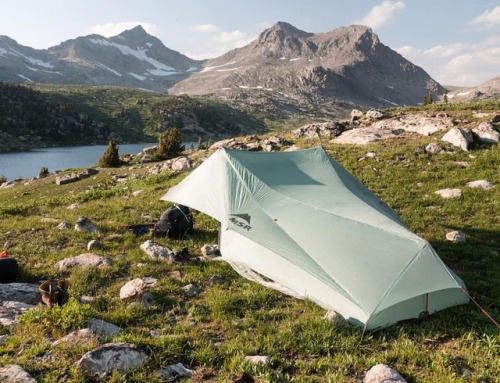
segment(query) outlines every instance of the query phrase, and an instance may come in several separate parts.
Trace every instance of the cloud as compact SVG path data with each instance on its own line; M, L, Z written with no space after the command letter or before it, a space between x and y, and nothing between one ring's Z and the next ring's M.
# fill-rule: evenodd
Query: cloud
M500 6L498 6L493 9L485 11L483 14L475 18L467 24L472 25L478 26L483 29L491 28L496 26L500 26Z
M210 32L215 32L219 30L219 27L216 26L211 24L202 24L191 27L191 29L196 31L205 33Z
M422 50L409 46L403 46L396 51L413 63L423 68L432 77L441 84L447 85L464 86L476 86L486 81L498 76L498 69L500 66L500 35L488 39L476 44L455 43L447 45L439 45L426 50Z
M215 33L205 41L203 45L199 46L199 49L195 52L186 53L187 56L196 59L200 59L213 58L221 55L231 50L247 45L257 37L255 36L251 36L239 30L232 31L222 31Z
M405 3L401 1L383 1L381 4L374 6L366 16L362 19L355 22L357 24L365 25L371 27L372 29L376 29L385 25L389 23L394 19L396 12L406 7Z
M106 37L110 37L115 36L125 31L133 28L140 25L150 34L154 36L159 36L159 28L154 24L144 22L136 21L129 21L131 22L108 23L95 25L87 29L92 33L98 34Z

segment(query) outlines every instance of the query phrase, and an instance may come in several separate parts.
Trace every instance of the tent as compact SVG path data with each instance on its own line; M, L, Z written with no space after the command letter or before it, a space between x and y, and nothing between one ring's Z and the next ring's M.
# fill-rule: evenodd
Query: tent
M161 199L189 206L218 220L221 224L219 242L222 257L244 276L297 297L311 299L326 309L333 309L349 321L367 329L381 328L402 320L420 317L455 305L467 303L469 298L463 293L464 283L442 261L427 241L412 233L394 212L324 151L322 147L290 152L255 152L220 148L176 186L170 188Z

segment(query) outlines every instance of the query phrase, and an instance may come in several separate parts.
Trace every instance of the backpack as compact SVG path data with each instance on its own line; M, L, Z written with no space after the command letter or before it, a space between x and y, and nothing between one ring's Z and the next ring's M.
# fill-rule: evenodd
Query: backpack
M18 273L19 267L17 262L15 259L8 257L7 251L3 251L0 255L0 283L10 283L14 281Z
M153 237L161 236L165 236L172 239L180 239L182 238L193 229L193 221L191 212L189 208L183 205L175 205L175 206L168 208L161 216L154 226L153 231Z

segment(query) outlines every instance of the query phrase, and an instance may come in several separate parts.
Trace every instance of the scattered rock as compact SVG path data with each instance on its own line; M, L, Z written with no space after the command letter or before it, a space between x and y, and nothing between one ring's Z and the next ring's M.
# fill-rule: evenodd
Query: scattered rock
M333 324L337 325L341 324L345 322L345 320L342 315L333 310L329 310L325 313L324 318L324 319L328 321L333 323Z
M451 231L446 234L446 239L449 241L456 243L465 243L466 241L465 234L459 231Z
M463 151L468 151L468 147L473 141L473 137L471 131L466 129L458 128L451 128L441 139L441 140L449 143L456 147L460 147Z
M148 359L146 353L137 349L135 345L128 343L108 343L86 353L77 363L77 368L81 369L86 375L97 376L101 378L105 377L109 373L116 371L125 372L131 369L142 366Z
M91 253L85 253L74 257L66 258L54 264L54 267L59 270L63 270L72 268L95 267L99 268L111 266L113 262L110 258L104 257Z
M70 205L67 207L67 209L72 210L73 210L79 207L78 203L74 203Z
M342 144L365 145L374 142L390 138L394 138L398 136L401 132L390 129L377 127L358 128L350 130L344 132L339 136L329 141L329 142Z
M201 251L202 255L205 257L213 258L221 255L219 248L217 244L206 244L202 246Z
M7 383L37 383L35 379L20 366L18 365L11 364L0 368L0 381Z
M271 357L269 356L265 356L256 355L252 356L245 356L244 360L249 363L254 365L259 364L267 365L270 363L271 359Z
M169 278L176 280L182 280L183 276L183 273L181 271L175 270L177 271L172 271L167 274Z
M62 230L66 230L71 229L71 225L72 226L69 222L65 221L61 222L57 227L57 229Z
M36 307L36 306L20 302L10 301L4 301L2 305L0 305L0 324L6 327L11 327L16 325L19 320L19 316L28 310Z
M175 254L169 249L160 245L155 242L151 240L147 240L147 241L140 245L140 248L148 254L152 258L156 260L160 260L165 261L171 263L175 261Z
M170 365L163 369L155 371L159 378L171 382L181 378L190 378L194 372L193 370L190 370L184 367L183 363L179 363Z
M487 190L495 186L494 185L493 183L486 180L479 180L475 181L472 181L467 183L466 186L472 188L481 188Z
M87 320L87 323L92 332L100 336L105 337L109 337L117 335L121 332L121 328L113 324L100 319L91 318Z
M442 189L435 192L435 194L437 194L446 199L453 198L461 197L462 193L461 189L456 189L448 188L446 189Z
M40 300L40 294L38 290L38 285L34 284L22 283L2 283L0 286L0 302L9 301L14 301L29 304L36 305Z
M377 364L367 371L364 378L362 383L407 383L406 381L399 373L388 366L383 364Z
M135 197L136 197L143 193L143 190L136 190L138 191L135 191L131 194Z
M125 284L120 290L120 300L140 300L143 296L147 287L155 286L158 281L156 278L145 277L147 278L137 278L130 281Z
M87 217L83 216L80 216L77 221L75 225L75 230L80 231L84 231L90 233L99 233L99 231L96 225L90 221Z
M372 109L366 112L366 117L369 119L374 119L374 120L383 118L385 116L383 112L381 111Z
M72 332L57 340L52 343L52 346L57 346L63 344L67 344L83 346L87 346L91 345L95 342L97 342L97 338L95 336L94 332L89 328L83 328L85 329L80 329Z
M199 290L194 284L190 284L185 286L180 289L189 297L193 297L199 294Z
M437 143L433 142L429 144L428 144L425 149L426 153L431 154L437 154L442 152L443 150L443 148Z
M331 139L338 136L345 130L343 125L337 122L328 122L326 123L319 123L306 125L292 131L292 137L297 138L314 138L325 137Z
M87 250L90 251L95 250L102 249L102 245L99 240L92 240L87 243Z

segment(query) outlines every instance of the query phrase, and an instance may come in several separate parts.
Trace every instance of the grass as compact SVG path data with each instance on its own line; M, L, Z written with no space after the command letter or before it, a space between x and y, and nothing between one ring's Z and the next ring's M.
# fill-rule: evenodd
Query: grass
M0 327L0 333L10 335L0 346L0 364L18 363L40 382L89 382L75 367L76 360L94 346L62 345L53 348L51 342L72 330L84 327L83 320L89 317L101 318L122 327L122 333L106 340L133 343L151 355L147 365L126 373L112 373L105 382L156 382L155 370L179 362L196 372L193 381L225 382L248 379L259 382L354 382L362 378L367 369L378 363L385 363L398 370L409 383L440 382L495 383L500 375L500 331L472 304L451 308L435 314L425 321L406 321L361 337L362 330L347 324L335 325L323 319L325 311L310 301L300 301L243 279L224 262L198 260L202 244L217 242L218 222L200 213L195 213L195 231L185 240L156 239L159 243L172 249L188 248L192 258L187 263L171 264L150 260L139 247L149 236L137 237L118 228L122 224L141 223L158 218L169 204L159 200L169 187L179 182L186 174L147 175L147 165L137 165L115 169L103 169L95 176L72 184L56 186L54 176L0 191L0 243L10 241L9 253L22 265L19 281L37 283L49 277L66 277L70 279L72 300L65 307L48 310L36 310L23 316L21 323L12 329ZM499 209L500 193L499 180L500 145L475 146L469 153L446 145L446 154L427 155L422 149L438 136L422 137L410 136L362 147L323 143L329 154L396 211L413 231L430 242L444 261L466 282L471 294L498 321L500 317L499 259L500 239ZM55 226L64 220L74 224L80 215L88 216L100 229L103 247L97 254L113 258L113 264L105 269L58 272L51 266L57 261L86 252L87 241L98 237L72 230L60 231ZM158 284L150 290L155 303L145 307L120 302L119 289L130 279L147 276L159 279ZM458 199L444 200L433 192L446 187L461 188L464 194ZM489 190L465 188L466 182L485 178L497 185ZM444 240L447 229L465 232L467 243L452 243ZM272 359L268 365L252 365L244 360L245 355L268 355ZM200 289L200 295L187 298L180 289L191 282ZM97 299L89 304L78 303L77 297L91 294ZM314 140L294 140L300 148L319 144ZM127 183L115 183L111 174L127 174ZM473 118L468 108L456 112ZM171 272L180 272L181 279L173 278ZM79 204L75 210L66 208L73 203ZM457 163L464 161L471 163L466 168ZM132 192L143 190L136 198Z

